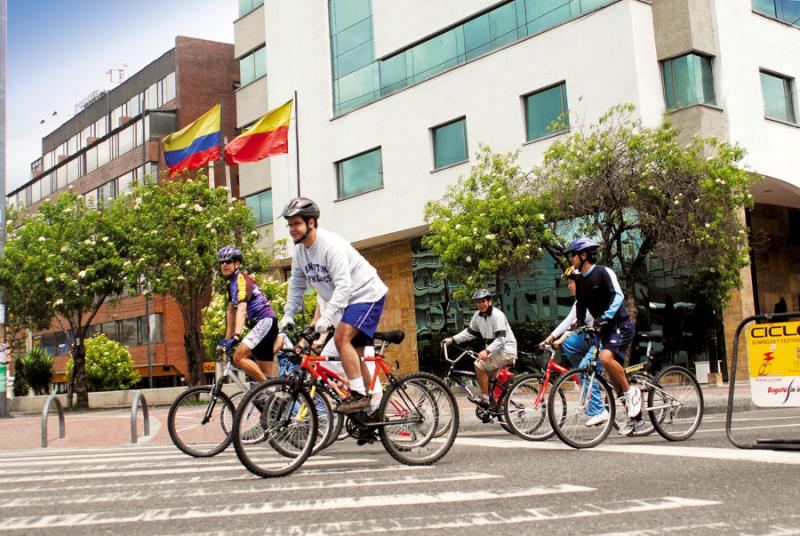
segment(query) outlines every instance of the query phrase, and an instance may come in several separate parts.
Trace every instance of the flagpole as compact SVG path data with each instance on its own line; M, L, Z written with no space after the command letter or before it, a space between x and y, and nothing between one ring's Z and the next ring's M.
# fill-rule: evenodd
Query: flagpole
M299 197L301 196L300 179L300 167L299 144L299 108L297 92L295 89L294 94L295 118L295 132L296 166L297 195Z
M223 161L224 157L224 146L223 142L224 132L224 103L221 97L219 101L220 107L220 131L219 154L219 161ZM212 188L216 187L216 180L209 186ZM212 161L211 166L215 168L216 164Z

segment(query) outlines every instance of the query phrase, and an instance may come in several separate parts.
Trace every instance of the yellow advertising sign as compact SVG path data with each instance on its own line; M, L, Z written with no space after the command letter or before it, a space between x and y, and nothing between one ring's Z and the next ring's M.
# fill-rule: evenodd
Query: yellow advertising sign
M206 374L214 374L215 372L215 368L216 362L214 361L206 361L202 363L203 369L203 373Z
M756 405L763 407L800 407L800 321L787 322L751 325L747 330L747 340L749 355L749 369L751 381L751 398Z

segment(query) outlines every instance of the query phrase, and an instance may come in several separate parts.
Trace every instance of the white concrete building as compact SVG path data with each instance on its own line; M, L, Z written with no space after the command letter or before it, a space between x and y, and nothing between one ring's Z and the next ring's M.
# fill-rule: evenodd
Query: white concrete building
M480 143L495 151L519 151L522 165L534 166L557 134L543 128L567 110L571 125L590 124L615 103L633 103L647 125L656 125L666 110L687 134L713 135L745 146L749 168L768 177L753 192L759 204L750 216L754 230L762 230L787 247L800 241L800 138L797 120L795 79L800 73L800 29L791 25L800 19L800 2L793 0L470 0L448 1L331 0L324 2L268 0L236 21L236 56L244 58L266 45L266 75L241 88L237 95L239 127L298 94L299 192L318 201L322 210L321 224L354 242L378 267L391 289L383 326L417 332L419 341L404 342L403 363L415 367L416 343L431 344L434 334L454 328L463 313L442 308L442 284L429 279L436 261L420 249L417 238L425 231L424 203L440 197L446 187L468 172ZM745 288L724 315L727 331L755 309L768 310L782 296L790 309L799 309L800 281L777 256L756 249L754 276L747 270ZM294 126L290 135L290 154L241 169L242 196L269 189L274 216L298 190ZM519 320L554 319L565 291L554 287L551 266L541 266L524 286L505 292L503 308ZM689 363L717 350L686 347L672 357ZM285 227L274 225L274 238L287 238ZM694 331L686 337L704 341L710 335ZM668 274L660 274L665 286L676 284ZM665 290L655 292L663 304Z

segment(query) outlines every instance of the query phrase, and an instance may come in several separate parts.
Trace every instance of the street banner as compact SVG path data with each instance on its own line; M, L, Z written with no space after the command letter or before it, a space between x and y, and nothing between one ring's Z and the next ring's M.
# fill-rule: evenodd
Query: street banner
M753 324L747 329L747 340L749 355L749 368L751 388L751 398L754 404L760 407L800 407L800 321L775 323Z

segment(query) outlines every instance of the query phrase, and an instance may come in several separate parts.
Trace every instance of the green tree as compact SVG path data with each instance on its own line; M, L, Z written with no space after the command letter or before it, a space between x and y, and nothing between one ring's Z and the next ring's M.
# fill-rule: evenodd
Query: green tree
M454 293L456 298L468 297L475 289L491 283L498 285L499 279L512 273L517 267L529 265L542 251L542 244L553 242L552 232L547 224L552 205L547 194L530 195L531 177L517 162L517 153L493 154L488 146L481 146L477 155L477 163L473 165L468 176L460 178L454 186L448 186L442 199L426 204L425 216L430 225L429 233L423 238L423 245L430 248L439 256L441 263L437 275L445 279L464 283Z
M630 314L636 315L636 286L646 283L645 263L649 254L657 252L662 258L679 258L688 271L706 282L697 288L713 304L724 306L732 289L741 287L740 270L748 264L747 238L741 213L753 203L749 190L754 177L740 166L745 152L739 147L710 138L695 137L686 145L679 141L680 131L666 119L656 128L646 128L636 117L633 105L620 105L612 108L587 130L556 141L546 151L542 165L535 170L535 192L544 192L552 202L556 218L552 225L553 234L564 244L577 235L593 236L601 243L601 261L618 269Z
M54 362L53 357L48 354L38 346L34 346L30 351L16 361L15 374L15 384L17 378L20 378L22 384L31 388L36 394L43 395L47 394L51 382L54 371Z
M3 258L0 262L0 281L7 293L6 298L9 309L17 321L25 319L33 326L49 326L54 315L68 324L72 332L71 355L75 364L74 373L68 384L68 406L72 406L72 393L76 394L75 407L88 408L88 393L85 371L85 334L97 312L110 296L121 293L125 283L123 264L127 252L129 235L121 231L118 220L106 210L95 210L86 206L82 198L71 192L64 192L53 202L46 200L39 205L38 212L22 218L18 226L9 232Z
M136 370L135 372L133 359L128 349L117 342L111 340L104 334L100 333L86 340L86 372L89 389L93 392L102 391L127 390L137 384L142 379ZM71 358L67 363L67 374L71 376L73 365Z
M117 200L112 209L129 235L136 238L124 267L133 283L143 278L152 292L173 297L180 308L185 330L184 346L186 351L191 384L198 384L203 380L202 367L204 348L201 332L202 311L212 294L214 275L217 266L216 253L220 246L236 243L259 265L268 263L267 255L256 253L254 245L259 235L254 227L254 216L242 201L229 201L227 189L209 187L203 174L199 172L197 180L166 180L160 185L151 180L134 187L130 196Z

